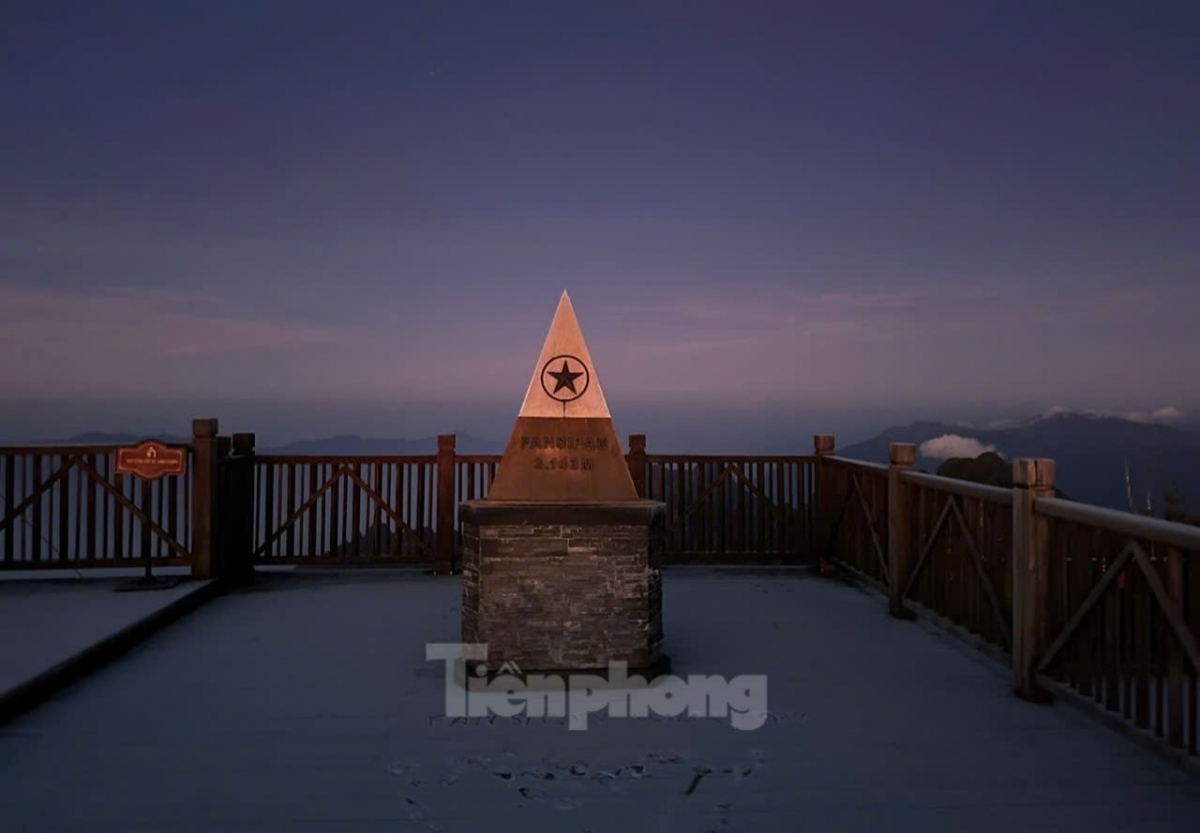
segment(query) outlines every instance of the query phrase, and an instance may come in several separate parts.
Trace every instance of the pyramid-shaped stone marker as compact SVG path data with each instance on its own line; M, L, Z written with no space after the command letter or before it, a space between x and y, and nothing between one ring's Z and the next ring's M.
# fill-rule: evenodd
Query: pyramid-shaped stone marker
M489 501L600 502L639 500L618 440L597 374L568 294L563 292L512 432L488 495Z

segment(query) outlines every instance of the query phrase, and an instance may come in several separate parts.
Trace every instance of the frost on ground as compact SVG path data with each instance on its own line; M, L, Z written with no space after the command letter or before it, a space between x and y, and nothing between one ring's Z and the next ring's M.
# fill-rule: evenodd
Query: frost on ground
M676 570L665 574L665 642L675 675L767 675L769 719L759 730L739 731L727 719L589 717L587 731L570 731L564 719L447 719L442 668L425 660L426 644L457 640L459 584L453 579L415 575L315 581L284 577L217 599L63 695L0 731L0 801L7 830L350 831L573 831L884 830L1191 829L1200 813L1200 797L1193 779L1068 708L1036 706L1011 696L1008 670L928 626L890 619L883 600L843 584L800 573Z

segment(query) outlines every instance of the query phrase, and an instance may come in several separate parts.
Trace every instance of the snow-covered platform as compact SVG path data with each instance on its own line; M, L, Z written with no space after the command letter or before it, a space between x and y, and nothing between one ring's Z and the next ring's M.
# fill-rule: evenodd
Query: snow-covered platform
M120 586L141 576L141 570L92 570L82 578L62 571L48 578L46 573L6 574L0 581L0 705L38 684L54 685L52 678L71 676L71 666L94 662L106 646L115 650L121 636L141 627L153 627L153 617L167 618L171 608L206 588L209 582L191 581L184 569L163 569L156 572L179 583L159 589L134 592L113 592Z
M1066 706L1035 706L1011 695L1006 669L929 626L890 620L877 596L803 572L676 569L664 576L665 644L677 675L767 674L770 718L759 731L738 731L726 719L590 718L588 731L569 731L564 720L456 720L444 717L443 665L425 660L426 642L458 642L461 586L452 578L364 571L320 576L279 575L211 602L111 665L0 731L0 829L84 831L521 831L1022 830L1192 830L1200 814L1200 789L1193 778Z

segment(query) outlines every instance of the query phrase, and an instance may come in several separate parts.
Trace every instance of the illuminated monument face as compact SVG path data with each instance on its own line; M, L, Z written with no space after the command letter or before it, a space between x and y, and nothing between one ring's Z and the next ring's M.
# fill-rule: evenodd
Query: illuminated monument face
M576 502L585 501L625 501L638 499L595 368L568 296L564 291L535 366L524 400L487 499L494 501Z
M606 669L610 662L626 662L630 669L664 668L661 604L661 558L665 537L665 505L639 498L613 427L596 371L566 292L561 298L487 499L461 503L462 555L462 642L487 644L487 666L495 669L508 662L524 671Z

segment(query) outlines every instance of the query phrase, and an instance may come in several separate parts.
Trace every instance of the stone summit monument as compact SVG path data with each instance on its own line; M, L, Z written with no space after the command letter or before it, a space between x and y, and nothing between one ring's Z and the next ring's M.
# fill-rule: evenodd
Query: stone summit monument
M630 672L658 670L663 665L660 566L664 543L665 505L638 497L593 364L568 295L563 292L487 499L460 505L463 554L463 642L488 644L487 668L496 669L509 662L523 672L607 669L610 662L627 662Z

